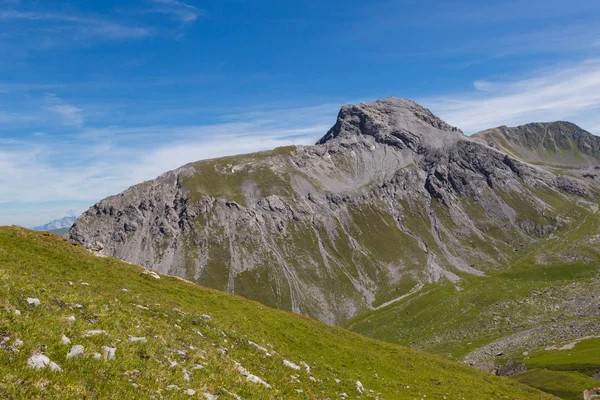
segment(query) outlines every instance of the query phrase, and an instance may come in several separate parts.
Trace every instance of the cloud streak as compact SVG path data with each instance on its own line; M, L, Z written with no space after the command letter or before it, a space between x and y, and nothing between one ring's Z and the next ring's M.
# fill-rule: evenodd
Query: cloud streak
M443 118L469 133L501 125L516 125L526 123L570 119L588 129L600 134L600 60L587 60L580 63L559 68L539 71L532 77L510 81L495 81L484 80L474 81L475 91L423 99L424 103Z
M76 124L77 133L61 136L35 137L7 142L0 149L0 207L18 211L0 214L0 225L18 223L32 225L44 223L51 215L55 215L56 204L60 203L79 212L83 210L82 204L89 206L104 197L117 193L134 184L156 177L164 172L197 160L264 150L291 144L306 145L314 143L329 127L319 121L333 121L339 105L332 105L266 110L255 113L222 116L222 122L204 125L115 127L86 127L79 108L66 103L56 95L48 95L47 100L63 124ZM298 115L297 119L290 119L290 115ZM32 210L26 210L29 203Z
M187 24L195 22L199 16L205 15L206 12L196 7L178 0L152 0L154 7L150 10L151 12L165 14L182 23Z
M67 23L78 27L80 32L88 36L95 36L107 39L136 39L145 37L149 35L150 31L146 28L134 26L129 26L97 18L69 14L57 12L33 12L13 10L0 11L0 20L9 21L53 22Z

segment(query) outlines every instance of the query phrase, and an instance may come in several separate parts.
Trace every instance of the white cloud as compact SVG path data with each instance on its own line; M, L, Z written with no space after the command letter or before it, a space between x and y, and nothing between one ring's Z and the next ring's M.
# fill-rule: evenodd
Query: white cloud
M178 0L150 0L156 5L152 8L151 12L159 13L169 15L184 24L191 23L197 20L197 18L205 13L204 11L196 7Z
M59 116L63 123L63 124L73 126L83 126L84 120L81 109L77 107L67 103L61 99L56 94L48 93L45 98L45 110L54 113Z
M576 123L585 124L584 128L600 127L600 60L587 60L576 64L550 70L542 70L525 79L499 82L477 81L474 85L477 91L442 96L423 100L424 104L450 123L459 127L469 133L501 125L515 125L527 123L570 119Z
M0 150L0 210L0 224L38 225L46 222L58 212L72 208L83 211L83 204L91 205L105 197L119 192L132 185L155 177L167 171L197 160L264 150L291 144L312 144L325 133L334 120L339 105L326 105L315 107L290 108L240 114L224 117L223 122L209 125L113 127L95 128L77 127L79 134L62 136L40 136L8 142ZM59 103L52 111L70 123L83 123L79 109L67 107L57 96L49 95L49 104Z
M0 20L10 21L12 20L33 21L62 22L74 25L79 28L79 33L88 36L95 36L107 39L129 39L142 38L147 36L151 33L148 29L141 27L124 25L99 18L68 14L57 12L33 12L13 10L0 11Z

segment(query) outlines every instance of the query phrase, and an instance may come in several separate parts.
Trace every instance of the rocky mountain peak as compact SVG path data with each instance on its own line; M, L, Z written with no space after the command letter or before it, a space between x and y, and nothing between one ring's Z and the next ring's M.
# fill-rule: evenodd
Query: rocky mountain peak
M600 138L590 133L573 123L565 121L557 121L542 123L531 123L515 127L502 126L490 129L474 134L471 138L485 143L524 161L551 165L574 166L583 166L596 165L600 163Z
M341 108L334 126L316 144L323 144L332 140L355 140L363 136L370 136L379 142L401 148L410 148L414 150L423 145L440 147L448 143L453 143L464 137L461 130L448 124L436 116L429 110L410 100L392 97L380 100L356 105L346 105Z

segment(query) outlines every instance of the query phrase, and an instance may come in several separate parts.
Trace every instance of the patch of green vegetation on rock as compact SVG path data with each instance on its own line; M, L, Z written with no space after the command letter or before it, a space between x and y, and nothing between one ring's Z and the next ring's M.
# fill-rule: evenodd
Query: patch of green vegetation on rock
M190 164L195 170L194 174L183 178L183 186L189 191L192 202L200 201L206 196L228 199L242 205L247 205L243 193L243 184L249 184L256 185L263 198L272 195L291 195L292 191L288 178L275 172L268 161L272 159L284 160L290 156L296 146L287 146L268 151L236 156L226 157L213 160L205 160Z

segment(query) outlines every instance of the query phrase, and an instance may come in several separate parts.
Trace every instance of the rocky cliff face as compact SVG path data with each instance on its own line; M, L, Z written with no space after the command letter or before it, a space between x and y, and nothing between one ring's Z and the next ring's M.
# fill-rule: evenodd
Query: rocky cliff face
M568 216L560 212L556 202L587 201L596 193L595 181L581 174L559 175L556 170L524 162L520 152L508 152L485 137L469 138L412 101L393 98L341 108L336 124L315 146L279 148L271 151L192 163L99 202L80 217L69 233L71 238L104 255L109 255L162 272L196 280L202 284L258 300L266 304L308 315L329 323L339 323L369 309L377 309L421 288L424 284L442 280L457 283L467 275L481 275L504 266L511 253L534 244L570 221ZM594 157L586 159L588 170Z

